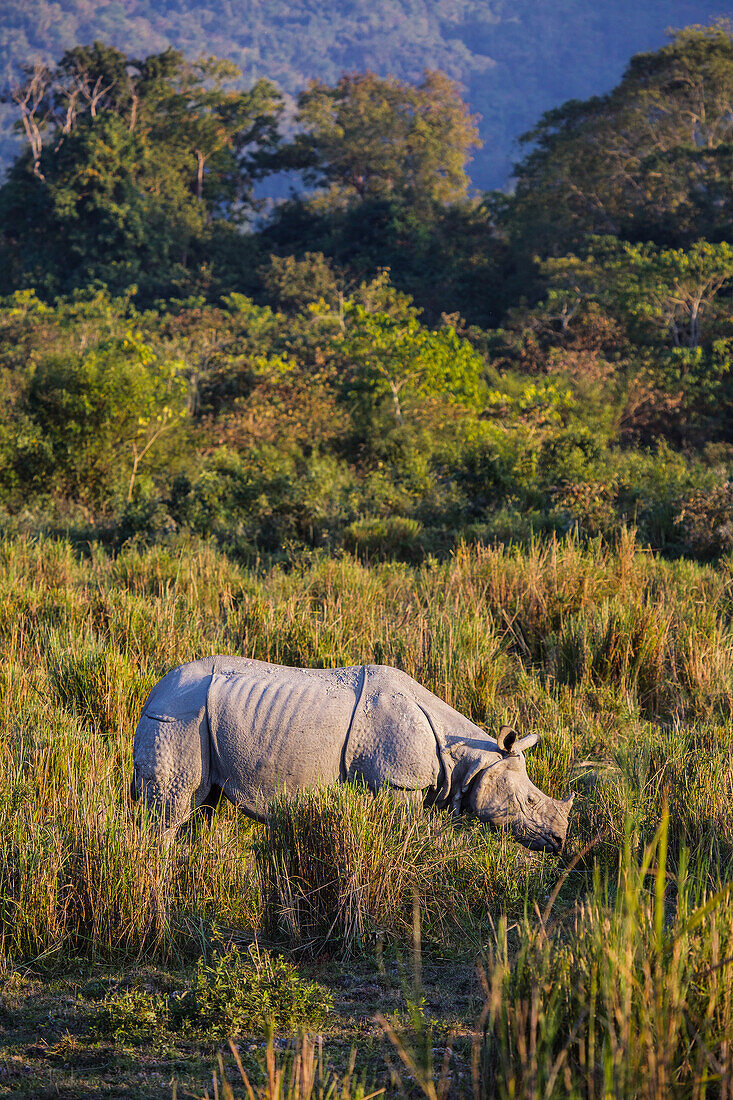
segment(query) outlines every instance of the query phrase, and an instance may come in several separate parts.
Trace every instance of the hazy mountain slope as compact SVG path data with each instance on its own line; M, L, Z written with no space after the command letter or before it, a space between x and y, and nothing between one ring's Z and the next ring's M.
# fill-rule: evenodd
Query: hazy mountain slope
M0 37L6 77L28 57L58 58L67 46L100 38L136 55L163 49L169 43L193 55L205 52L230 57L242 68L245 80L267 75L292 95L312 76L332 81L343 71L369 68L381 75L391 73L414 80L427 67L441 68L462 83L473 110L480 113L484 149L476 156L472 174L478 187L500 186L506 182L518 134L532 125L541 112L567 99L601 93L615 84L631 54L661 46L668 28L733 13L731 1L689 0L540 0L338 0L203 0L8 0L0 0Z

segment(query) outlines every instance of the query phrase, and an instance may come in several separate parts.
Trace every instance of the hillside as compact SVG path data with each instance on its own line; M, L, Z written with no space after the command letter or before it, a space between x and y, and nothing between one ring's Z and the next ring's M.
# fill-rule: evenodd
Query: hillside
M8 77L25 60L36 55L51 60L76 43L102 39L130 53L150 53L171 44L193 56L208 52L232 58L243 71L245 83L263 75L274 80L291 96L314 76L333 82L343 71L368 70L416 80L426 67L440 68L463 84L472 109L480 113L484 147L476 156L471 176L479 189L506 185L518 135L530 127L542 112L572 97L582 98L608 90L616 82L631 54L660 47L668 27L700 22L731 13L731 4L721 0L713 7L705 0L649 0L643 6L631 0L612 0L602 5L579 0L561 0L551 5L530 0L348 0L333 6L321 0L210 0L205 6L189 0L28 0L23 5L6 0L0 7L0 41ZM6 136L11 122L6 108L3 127ZM7 140L3 143L6 159L12 149Z

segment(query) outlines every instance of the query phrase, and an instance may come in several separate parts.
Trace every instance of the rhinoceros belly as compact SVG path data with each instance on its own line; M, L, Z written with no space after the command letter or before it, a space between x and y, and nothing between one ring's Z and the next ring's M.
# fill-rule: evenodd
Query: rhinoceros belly
M228 798L251 815L263 818L267 802L280 792L293 793L302 789L338 782L343 776L343 749L364 682L362 667L327 670L295 669L258 662L218 662L209 687L208 708L212 754L212 778Z

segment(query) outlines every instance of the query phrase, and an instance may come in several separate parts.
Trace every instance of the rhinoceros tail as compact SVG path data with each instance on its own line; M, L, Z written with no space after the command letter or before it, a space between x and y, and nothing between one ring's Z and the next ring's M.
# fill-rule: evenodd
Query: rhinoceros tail
M130 796L131 801L135 802L139 801L140 797L136 784L135 780L135 776L134 771L131 777L129 790Z
M206 699L211 676L212 658L181 666L170 673L154 687L146 703L136 729L133 746L134 784L136 796L149 810L152 819L163 831L178 826L208 793L210 786L210 739L206 708Z

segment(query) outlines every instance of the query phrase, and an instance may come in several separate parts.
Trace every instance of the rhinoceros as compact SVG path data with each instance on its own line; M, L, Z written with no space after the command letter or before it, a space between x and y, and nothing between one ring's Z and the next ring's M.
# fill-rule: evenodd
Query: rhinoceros
M292 795L304 789L343 782L364 783L372 792L384 785L427 804L473 814L495 826L508 825L516 838L530 849L559 851L565 840L572 797L560 802L541 792L528 778L523 752L538 741L536 733L520 739L512 728L503 726L495 740L404 672L390 666L368 665L328 669L300 669L232 656L217 656L185 663L160 680L149 695L134 736L132 797L143 799L167 836L197 808L214 806L222 794L250 817L266 821L268 803L278 794Z

